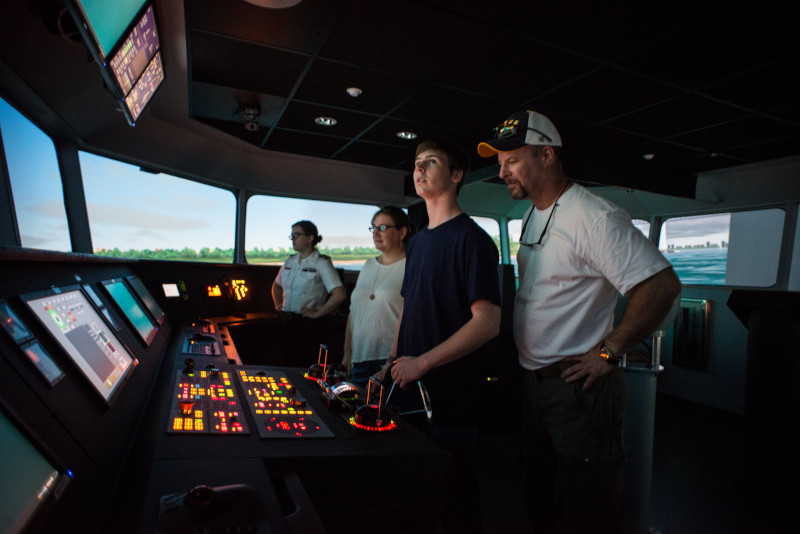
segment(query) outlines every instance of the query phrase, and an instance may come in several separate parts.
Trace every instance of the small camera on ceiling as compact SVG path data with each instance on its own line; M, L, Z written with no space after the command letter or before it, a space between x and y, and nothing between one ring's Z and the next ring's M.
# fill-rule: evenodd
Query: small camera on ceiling
M259 129L259 125L257 121L246 121L245 124L245 129L249 131L256 131Z

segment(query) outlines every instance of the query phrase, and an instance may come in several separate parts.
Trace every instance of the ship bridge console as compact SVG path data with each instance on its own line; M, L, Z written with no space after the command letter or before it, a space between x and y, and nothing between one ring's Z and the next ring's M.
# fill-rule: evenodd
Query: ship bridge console
M275 353L278 320L268 289L279 267L108 259L86 255L47 253L16 248L0 250L3 268L0 290L0 438L4 452L0 483L13 496L0 505L1 526L15 532L253 532L274 533L435 531L438 512L448 491L449 461L447 454L428 439L424 428L371 401L366 393L344 380L320 354L295 355L288 361Z

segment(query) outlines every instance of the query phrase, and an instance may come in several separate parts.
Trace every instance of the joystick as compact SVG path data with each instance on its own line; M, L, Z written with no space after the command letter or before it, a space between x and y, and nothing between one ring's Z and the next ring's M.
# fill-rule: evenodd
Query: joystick
M193 488L187 492L184 498L183 503L191 508L200 508L209 506L214 500L216 496L216 493L214 489L206 485L200 485Z

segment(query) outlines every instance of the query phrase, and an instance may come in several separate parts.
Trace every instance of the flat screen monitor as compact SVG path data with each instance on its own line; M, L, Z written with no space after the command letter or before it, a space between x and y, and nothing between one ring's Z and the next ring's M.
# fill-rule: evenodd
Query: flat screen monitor
M0 487L4 488L3 497L0 501L0 533L14 533L23 532L41 508L53 495L63 491L68 475L57 468L7 416L0 409L0 450L4 451L5 458L0 463Z
M110 296L127 320L137 333L143 342L147 345L151 343L157 331L157 327L145 312L144 309L136 299L128 287L122 279L114 279L102 282L102 286Z
M38 341L34 339L21 345L20 348L39 372L44 379L52 386L53 386L64 377L64 373Z
M131 125L135 124L142 112L164 80L165 74L160 47L160 42L153 5L149 5L138 19L135 25L115 49L108 64L113 79L123 105L123 111Z
M32 337L32 333L30 331L15 313L5 300L0 299L0 324L8 334L16 343L20 343Z
M122 99L123 111L129 123L133 126L136 122L145 108L149 103L165 78L165 73L161 54L159 50L151 61L143 74L136 83L130 93Z
M133 126L164 80L165 73L155 11L151 0L67 0L67 4L89 47L101 67L102 76L113 93L122 104L122 111L129 123Z
M109 405L138 362L129 352L103 320L79 287L48 291L43 294L21 295L27 306L75 364L94 388Z
M82 34L89 44L98 61L102 64L105 58L124 35L142 8L148 0L80 0L68 0L67 5L77 23Z
M165 317L165 313L139 277L135 275L131 275L126 278L129 284L150 313L152 318L159 324L163 323Z

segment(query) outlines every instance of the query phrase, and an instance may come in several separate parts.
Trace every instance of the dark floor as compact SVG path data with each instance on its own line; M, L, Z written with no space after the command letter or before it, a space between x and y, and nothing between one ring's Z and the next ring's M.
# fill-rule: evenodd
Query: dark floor
M658 396L656 404L649 531L654 534L703 534L714 533L735 534L799 532L797 520L786 510L776 510L773 505L760 503L752 492L745 493L742 464L743 417L666 396ZM531 530L522 506L518 434L512 429L513 425L493 425L482 429L480 450L483 497L484 533L529 534Z

